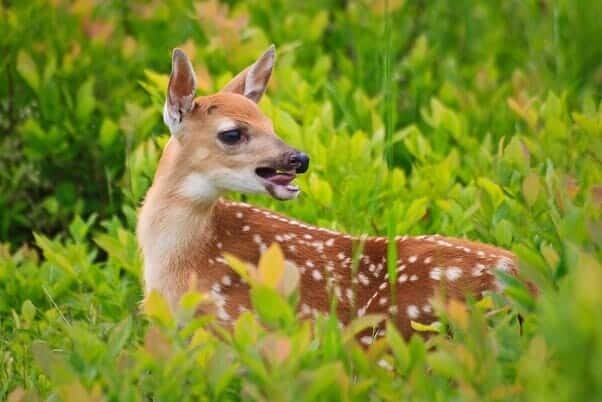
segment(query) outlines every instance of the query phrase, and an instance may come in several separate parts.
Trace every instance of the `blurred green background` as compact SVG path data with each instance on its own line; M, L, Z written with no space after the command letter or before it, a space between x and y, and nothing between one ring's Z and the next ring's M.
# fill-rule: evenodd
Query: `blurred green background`
M602 2L597 0L419 1L388 0L262 1L5 1L0 2L0 259L0 399L21 400L399 400L594 400L602 398L602 41ZM137 210L152 179L160 151L168 136L160 117L173 48L180 45L194 61L200 95L217 91L236 73L256 59L273 42L277 47L277 64L267 95L260 104L284 139L312 156L311 171L299 180L304 194L295 202L279 203L262 196L247 199L312 223L354 233L438 233L490 242L513 250L520 258L525 271L543 290L536 302L517 283L509 283L505 299L495 300L498 309L512 314L470 313L469 325L455 312L441 310L442 322L448 322L454 340L442 335L405 342L393 331L376 351L365 354L327 316L311 326L297 322L259 327L260 320L244 317L238 339L206 332L206 316L179 330L140 316L140 260L133 232ZM281 360L265 352L288 342L298 350ZM519 338L513 315L519 312L526 318L525 334ZM394 374L378 366L382 358L393 368Z

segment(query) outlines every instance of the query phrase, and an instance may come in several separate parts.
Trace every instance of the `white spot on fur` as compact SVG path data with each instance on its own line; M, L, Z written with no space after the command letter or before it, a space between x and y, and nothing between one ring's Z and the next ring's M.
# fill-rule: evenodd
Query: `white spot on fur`
M373 337L371 336L363 336L360 338L360 342L365 345L371 345L373 342Z
M443 272L442 268L440 267L435 267L431 269L429 273L429 277L434 280L440 280L442 276Z
M369 286L370 282L369 278L365 275L363 273L359 273L358 276L358 278L362 285L367 286Z
M409 263L412 263L416 262L417 258L417 256L413 255L409 257L408 260Z
M447 279L451 281L454 281L460 278L462 274L462 270L458 267L453 266L447 268L445 274Z
M242 231L244 232L248 232L250 230L250 226L249 225L245 225L242 227Z
M406 309L406 312L409 318L411 319L415 319L419 317L420 313L420 311L417 306L413 305L408 305Z
M303 315L311 315L311 313L312 311L310 306L304 303L303 303L300 308L302 316Z
M496 269L500 270L504 272L510 272L514 266L512 260L506 257L502 257L497 260L496 267Z
M484 264L478 263L474 266L474 267L472 271L472 276L474 277L478 277L482 276L484 271L486 270L486 266Z
M388 371L393 371L394 367L385 359L383 358L378 361L379 368L380 367Z

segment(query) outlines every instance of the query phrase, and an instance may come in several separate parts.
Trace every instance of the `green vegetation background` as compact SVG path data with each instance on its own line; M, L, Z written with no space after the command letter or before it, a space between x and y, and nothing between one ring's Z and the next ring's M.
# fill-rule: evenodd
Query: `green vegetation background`
M596 0L454 1L304 1L286 0L133 2L119 1L3 1L0 6L0 296L0 400L129 401L245 400L284 401L413 401L602 401L602 2ZM493 299L493 306L438 306L445 333L404 342L393 328L366 354L353 341L353 331L371 322L340 330L333 316L302 323L293 318L294 299L263 290L254 300L259 318L243 314L233 334L209 331L211 317L192 318L183 310L177 328L157 297L144 316L139 312L141 264L133 232L136 210L152 178L160 150L168 136L160 117L172 47L182 46L195 63L201 94L217 91L232 75L253 61L272 42L278 46L277 68L261 108L274 120L277 133L312 156L311 172L299 180L304 194L294 202L278 203L261 196L249 200L319 225L356 233L443 234L481 240L512 249L521 259L524 271L541 287L541 297L535 302L520 284L507 279L506 297ZM201 301L202 295L189 294L188 310ZM516 313L525 316L523 336L519 336Z

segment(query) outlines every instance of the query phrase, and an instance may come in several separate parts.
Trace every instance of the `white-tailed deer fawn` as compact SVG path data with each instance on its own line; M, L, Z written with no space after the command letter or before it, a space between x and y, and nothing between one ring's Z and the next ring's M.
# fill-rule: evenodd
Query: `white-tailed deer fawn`
M330 295L337 298L338 317L343 323L368 313L385 313L391 315L405 336L411 335L410 319L428 324L435 318L429 300L437 289L445 285L447 297L462 298L468 293L478 299L485 290L499 291L493 272L497 269L516 273L515 259L510 252L489 245L435 235L396 237L395 283L391 284L387 268L387 237L361 238L362 250L356 257L357 266L352 270L354 244L358 245L358 238L302 223L266 210L220 198L225 192L266 193L280 200L293 199L300 191L292 182L296 174L306 172L309 160L307 156L284 143L275 133L271 122L260 110L257 104L265 90L273 68L275 56L274 48L270 47L255 63L240 73L220 92L214 95L195 98L195 75L187 56L179 48L173 52L172 67L164 110L164 120L173 135L162 156L153 182L140 213L137 234L144 258L145 291L159 290L174 311L193 276L200 290L211 295L214 303L206 310L224 322L229 322L250 306L248 287L225 262L222 254L226 252L256 265L261 253L274 241L279 244L287 260L295 264L300 272L300 315L307 316L329 311ZM370 343L370 337L362 337L364 343Z

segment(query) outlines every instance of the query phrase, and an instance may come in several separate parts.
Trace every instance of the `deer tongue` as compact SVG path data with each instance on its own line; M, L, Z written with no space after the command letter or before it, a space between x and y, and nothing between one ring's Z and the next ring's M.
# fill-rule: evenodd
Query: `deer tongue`
M295 179L295 175L294 174L286 173L279 173L266 178L269 182L270 182L277 185L287 186L288 185Z

